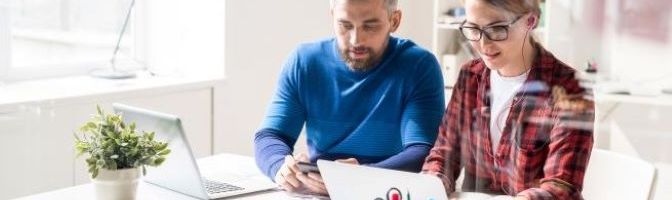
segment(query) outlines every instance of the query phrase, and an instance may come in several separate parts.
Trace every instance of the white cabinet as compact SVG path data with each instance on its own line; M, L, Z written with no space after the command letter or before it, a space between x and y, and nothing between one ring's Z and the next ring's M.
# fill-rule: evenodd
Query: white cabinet
M459 31L459 23L463 21L463 17L456 18L447 14L451 9L456 8L463 7L461 0L434 0L433 21L433 37L432 50L442 67L442 71L444 78L445 85L449 88L453 86L457 78L461 65L472 58L472 53L468 51L470 47ZM550 21L548 19L550 15L546 11L549 4L542 3L542 21L538 27L534 31L535 36L542 45L548 44L547 39L547 25ZM555 15L562 15L559 12Z
M201 87L168 91L147 90L122 94L104 95L76 100L61 101L57 100L30 103L0 109L0 153L1 157L0 172L0 200L42 192L89 182L88 174L83 157L75 159L73 134L95 111L95 105L98 104L108 111L112 110L111 103L117 102L177 115L181 117L186 134L194 153L198 157L204 157L212 154L212 106L212 87Z
M71 130L63 131L57 130L58 120L54 109L45 109L40 107L24 105L11 110L0 110L0 156L0 199L5 199L19 195L24 195L39 191L46 191L72 185L73 174L72 161L74 157L74 152L71 144L72 137Z

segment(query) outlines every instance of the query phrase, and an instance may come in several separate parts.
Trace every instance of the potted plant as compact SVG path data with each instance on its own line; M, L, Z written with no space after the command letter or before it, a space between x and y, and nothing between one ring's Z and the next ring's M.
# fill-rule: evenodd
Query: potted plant
M86 161L93 182L95 186L97 199L106 200L135 199L136 190L141 170L143 175L146 174L146 166L158 166L165 161L166 156L170 153L167 143L154 140L155 132L137 131L135 123L128 125L124 123L121 115L112 113L110 114L106 113L97 105L97 114L80 128L81 136L75 135L75 147L78 157L84 154L88 154Z

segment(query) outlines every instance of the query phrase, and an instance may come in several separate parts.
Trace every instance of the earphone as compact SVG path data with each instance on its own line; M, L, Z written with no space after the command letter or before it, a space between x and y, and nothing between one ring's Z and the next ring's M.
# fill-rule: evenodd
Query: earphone
M527 28L525 36L526 39L528 37L529 33L535 26L537 21L537 17L533 15L529 17L528 16L527 24ZM503 113L503 111L499 111L497 115L493 117L496 117L496 121L495 125L498 127L495 127L501 131L499 132L503 132L504 128L505 127L499 127L500 118ZM518 104L520 102L520 98L517 98L513 97L512 102L508 107L503 109L510 109L514 106ZM527 42L523 42L523 43L521 47L521 56L522 58L524 64L525 60L524 47Z
M536 21L537 21L537 17L533 15L529 17L527 23L528 21L528 31L535 27Z

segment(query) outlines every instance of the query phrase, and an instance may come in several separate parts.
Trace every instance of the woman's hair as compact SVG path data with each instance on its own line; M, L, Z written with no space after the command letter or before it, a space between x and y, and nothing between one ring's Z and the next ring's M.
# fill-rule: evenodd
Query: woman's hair
M535 17L536 15L537 23L534 28L536 28L541 15L541 10L539 4L539 0L478 0L487 3L493 6L498 9L512 13L516 15L522 15L532 13Z

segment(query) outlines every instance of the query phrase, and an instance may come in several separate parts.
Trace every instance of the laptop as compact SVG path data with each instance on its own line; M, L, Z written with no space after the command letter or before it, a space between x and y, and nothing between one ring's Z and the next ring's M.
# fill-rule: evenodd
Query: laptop
M351 200L355 199L370 200L447 200L448 197L442 183L439 178L431 175L407 172L349 164L323 160L318 160L317 164L331 200Z
M230 167L213 165L201 166L200 170L194 158L193 154L182 127L180 119L176 116L121 104L113 104L114 113L121 113L125 123L135 122L138 130L155 131L155 138L162 141L167 141L171 150L164 163L158 167L147 167L147 174L143 179L147 182L168 189L201 199L216 199L272 189L278 186L264 176L254 167L248 170L255 170L251 173L239 169L233 170L216 171L219 169L234 169ZM206 173L209 176L201 176ZM238 163L236 162L226 162L229 163Z

